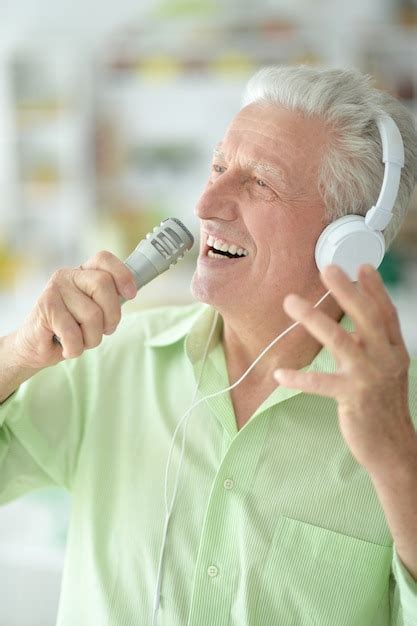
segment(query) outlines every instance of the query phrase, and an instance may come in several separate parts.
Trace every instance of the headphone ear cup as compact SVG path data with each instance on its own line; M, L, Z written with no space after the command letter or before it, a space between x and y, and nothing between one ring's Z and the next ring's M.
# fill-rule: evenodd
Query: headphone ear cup
M385 253L385 240L382 232L373 230L366 225L364 217L356 215L347 215L329 224L321 233L317 241L315 251L315 258L317 266L320 272L327 264L336 264L348 275L353 282L357 282L359 267L363 264L371 264L376 270L381 263Z

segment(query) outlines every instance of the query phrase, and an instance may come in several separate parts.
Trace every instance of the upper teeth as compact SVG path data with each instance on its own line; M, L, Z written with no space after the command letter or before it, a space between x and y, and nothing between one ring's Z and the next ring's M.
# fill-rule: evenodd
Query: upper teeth
M207 239L207 245L223 252L228 252L232 254L237 254L242 256L246 256L249 254L247 250L243 248L239 248L234 244L229 244L220 239L215 239L213 236L209 235Z

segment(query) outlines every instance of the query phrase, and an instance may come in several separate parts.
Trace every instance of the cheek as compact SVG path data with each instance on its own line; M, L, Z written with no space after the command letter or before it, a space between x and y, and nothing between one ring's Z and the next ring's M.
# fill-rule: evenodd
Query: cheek
M310 230L306 229L305 223L303 226L285 216L280 219L265 219L260 225L260 220L256 220L256 215L254 220L247 224L248 229L251 234L256 246L256 253L259 261L266 262L275 267L279 270L284 265L293 267L302 266L307 267L314 259L315 238Z

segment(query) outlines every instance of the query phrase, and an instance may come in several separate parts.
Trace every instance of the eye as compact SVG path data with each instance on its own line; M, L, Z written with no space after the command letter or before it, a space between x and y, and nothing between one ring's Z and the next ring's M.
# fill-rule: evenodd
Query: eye
M277 197L277 193L274 188L271 187L265 180L256 178L256 186L262 188L262 192L260 192L264 195L262 196Z
M213 163L212 168L216 173L225 173L223 172L227 169L223 166L218 165Z

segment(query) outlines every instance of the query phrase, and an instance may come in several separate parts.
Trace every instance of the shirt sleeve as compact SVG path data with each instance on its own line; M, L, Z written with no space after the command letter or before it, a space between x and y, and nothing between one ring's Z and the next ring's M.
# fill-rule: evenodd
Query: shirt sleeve
M66 361L42 370L26 381L0 405L0 504L7 502L37 488L52 486L60 486L69 490L76 470L78 454L83 435L89 400L86 390L91 381L92 371L91 356L86 351L80 358Z
M108 396L117 393L125 393L129 397L131 379L134 374L135 352L142 349L144 332L146 328L146 314L134 313L123 317L117 331L109 336L104 336L100 345L93 349L87 350L79 357L62 361L56 365L43 369L26 381L0 405L0 504L10 501L32 490L44 487L59 486L71 491L77 476L77 471L89 428L98 422L99 427L116 427L111 417L106 421L102 412ZM115 371L119 375L115 390ZM126 377L126 367L130 375Z
M413 578L400 559L397 553L395 544L394 542L393 549L392 570L396 584L391 597L391 623L395 626L417 626L417 581Z

